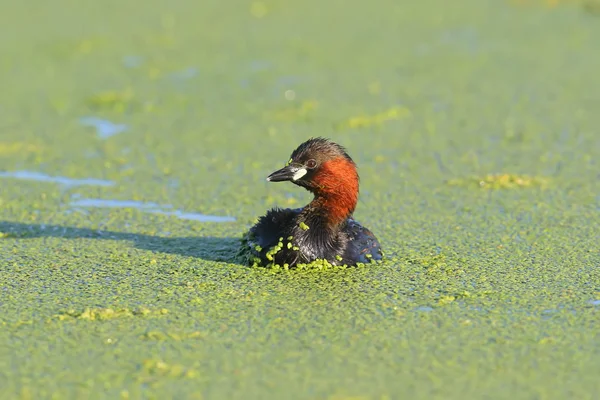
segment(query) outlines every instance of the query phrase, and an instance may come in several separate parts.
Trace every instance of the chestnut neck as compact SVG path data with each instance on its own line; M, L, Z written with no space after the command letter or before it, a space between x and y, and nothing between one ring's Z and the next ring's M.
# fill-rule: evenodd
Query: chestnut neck
M359 187L359 179L355 165L344 157L340 157L325 162L321 166L318 172L313 179L315 185L311 190L315 197L309 205L310 208L320 210L325 222L330 228L334 228L338 226L351 216L355 209L358 201Z

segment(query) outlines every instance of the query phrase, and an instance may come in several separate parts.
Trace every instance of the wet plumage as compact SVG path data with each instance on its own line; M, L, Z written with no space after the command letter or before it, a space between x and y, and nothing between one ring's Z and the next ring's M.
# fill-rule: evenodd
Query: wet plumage
M352 216L358 200L359 179L355 164L342 146L323 138L313 138L303 143L293 152L289 161L284 167L270 175L266 180L274 182L289 181L308 190L314 194L314 199L305 207L297 209L271 209L251 228L244 238L242 252L248 255L249 262L264 265L273 264L292 267L318 260L325 260L334 265L344 265L353 266L359 263L365 263L382 258L382 252L378 241L372 232L355 221Z

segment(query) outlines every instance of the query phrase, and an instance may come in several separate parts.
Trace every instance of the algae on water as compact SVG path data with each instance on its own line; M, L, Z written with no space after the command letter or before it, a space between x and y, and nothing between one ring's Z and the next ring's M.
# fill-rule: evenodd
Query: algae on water
M530 176L504 173L505 174L490 174L480 178L456 179L449 180L447 184L454 186L478 187L484 189L509 189L535 187L543 187L547 185L548 181L546 178Z

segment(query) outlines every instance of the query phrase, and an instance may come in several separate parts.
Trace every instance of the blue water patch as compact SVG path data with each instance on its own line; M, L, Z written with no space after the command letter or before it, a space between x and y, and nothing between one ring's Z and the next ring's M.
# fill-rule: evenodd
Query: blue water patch
M198 73L198 69L193 67L190 67L184 70L172 73L171 75L173 78L186 80L187 79L191 79L195 77Z
M131 55L127 56L124 56L122 60L123 65L128 68L136 68L140 67L143 63L144 61L143 57Z
M116 124L104 119L93 117L84 117L80 119L80 123L85 126L90 126L95 128L97 133L98 138L103 139L107 139L113 136L126 131L128 129L127 125L123 124Z
M420 306L413 309L416 311L426 312L430 312L434 310L435 309L429 306Z
M202 222L233 222L237 219L227 216L218 216L187 212L175 209L170 205L161 205L151 202L143 202L127 200L95 199L79 199L71 202L70 205L75 208L131 208L155 214L159 214L169 216L174 216L180 219L197 221Z
M271 68L274 64L269 61L265 60L252 60L254 61L250 61L249 68L251 72L265 71Z
M113 186L115 182L111 181L91 178L76 179L59 176L52 176L37 172L21 170L23 171L0 172L0 178L9 178L34 181L54 183L61 185L70 187L75 186Z
M600 306L600 299L596 300L592 300L591 299L590 304L596 306Z

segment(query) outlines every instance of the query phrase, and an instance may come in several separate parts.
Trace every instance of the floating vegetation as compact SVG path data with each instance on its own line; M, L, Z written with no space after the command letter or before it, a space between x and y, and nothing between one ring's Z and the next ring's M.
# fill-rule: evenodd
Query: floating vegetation
M446 256L442 253L437 254L432 254L421 256L414 257L407 259L411 264L420 265L424 266L428 268L435 267L441 267L446 265Z
M137 101L134 91L130 88L122 90L110 90L97 93L91 96L87 99L86 103L93 111L110 111L122 114L122 113L142 110L147 112L152 110L154 107L153 103L149 102L141 103L138 99Z
M445 295L447 296L441 296L438 301L438 305L442 305L441 306L449 304L455 301L457 297Z
M88 98L87 103L91 108L98 109L108 109L122 112L130 106L134 98L133 90L129 88L121 91L112 90L100 92L93 95Z
M432 250L425 254L417 254L409 255L404 258L410 264L422 266L425 270L426 275L437 276L460 275L463 271L463 267L467 260L451 250L438 251L436 250Z
M346 127L354 129L357 128L362 128L374 126L380 126L387 122L394 120L398 120L410 117L412 116L412 112L408 108L400 106L396 106L382 112L371 115L365 115L355 116L338 125L342 128Z
M198 375L197 371L179 364L169 364L161 360L147 359L142 362L141 369L142 374L147 376L149 378L158 376L168 378L193 378ZM142 378L143 382L148 379Z
M448 184L454 186L477 186L484 189L508 189L534 187L539 187L547 185L547 179L539 177L534 177L525 175L521 175L504 173L505 174L490 174L480 178L472 178L456 179L448 181Z
M171 332L153 331L149 331L140 336L140 339L144 340L153 341L162 341L169 340L180 341L188 339L200 339L206 336L204 333L198 331L190 332L179 333Z
M295 266L299 270L310 271L312 270L317 271L344 270L350 268L360 268L368 265L365 263L356 263L356 265L351 267L345 264L341 265L332 264L328 261L324 259L318 259L308 263L304 264L300 263ZM372 264L379 264L383 261L379 260L375 260L371 259L369 263ZM271 267L272 269L277 270L282 268L276 265Z
M267 6L264 2L260 1L255 1L251 4L250 11L251 15L254 17L259 19L264 17L268 14L269 10Z
M285 263L282 265L276 262L275 257L284 247L290 248L294 251L298 251L301 249L293 244L293 236L289 236L286 244L283 237L279 238L278 244L266 250L265 257L269 261L265 266L261 260L260 255L265 249L256 244L256 239L250 231L241 238L240 247L236 255L235 260L241 264L250 266L254 268L262 267L274 272L287 271L291 269L300 270L317 270L321 271L328 270L340 270L347 269L348 265L336 265L324 259L320 259L307 263L297 263L294 267L290 268L289 264ZM380 263L381 261L370 258L368 263ZM361 267L367 265L363 263L357 263L356 267ZM335 260L340 261L343 260L339 255Z
M163 308L159 309L150 309L143 307L133 310L126 308L115 309L111 308L86 308L82 310L69 310L55 315L55 318L62 321L65 320L75 319L84 320L108 320L133 317L139 316L143 317L150 316L160 316L168 314L168 310Z
M15 238L26 237L26 235L25 233L21 233L5 232L0 231L0 239Z
M52 41L44 46L43 51L46 52L55 57L70 59L88 55L106 46L106 39L103 37L90 37L74 40L66 40Z
M269 112L264 116L268 119L272 119L294 122L292 121L308 120L313 111L317 108L318 102L314 100L307 100L300 103L291 103L294 105L275 111ZM289 90L286 95L289 98L293 100L288 92L293 92Z
M24 142L0 142L0 155L18 154L22 155L26 153L41 153L41 148L33 144L28 143Z
M270 261L274 261L274 257L283 247L283 238L279 238L279 241L277 245L272 247L267 251L265 255L268 260Z

